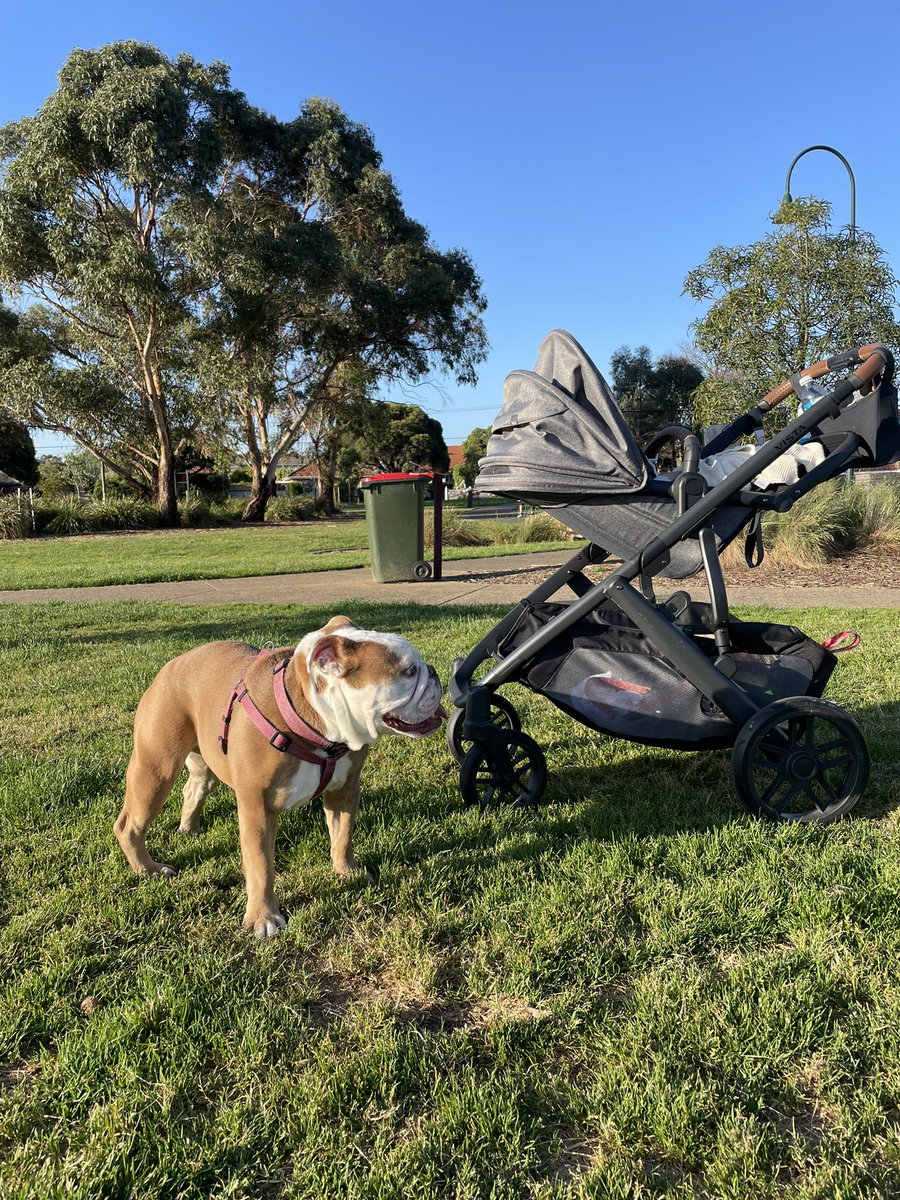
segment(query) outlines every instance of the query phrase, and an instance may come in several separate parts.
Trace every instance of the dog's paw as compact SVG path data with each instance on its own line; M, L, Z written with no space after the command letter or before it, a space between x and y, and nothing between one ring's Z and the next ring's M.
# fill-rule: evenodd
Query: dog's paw
M277 935L286 927L287 921L277 909L269 911L265 911L261 913L246 913L243 922L243 927L254 934L256 938L264 939Z
M151 861L143 873L150 877L174 877L177 873L175 868L167 864Z
M182 821L178 827L178 833L190 836L198 836L200 832L200 828L199 823L187 824Z
M334 874L343 882L358 882L367 885L371 885L375 883L375 879L368 869L358 864L354 863L353 865L346 864L340 867L334 866Z

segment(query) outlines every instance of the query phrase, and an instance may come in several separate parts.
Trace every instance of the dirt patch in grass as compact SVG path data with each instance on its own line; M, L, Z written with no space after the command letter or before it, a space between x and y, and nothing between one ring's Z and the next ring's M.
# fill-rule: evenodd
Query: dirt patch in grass
M307 974L315 983L315 995L304 1006L313 1025L329 1025L344 1019L360 1009L381 1009L400 1025L410 1025L432 1034L458 1030L483 1031L498 1023L519 1023L545 1020L553 1016L549 1010L536 1007L521 997L504 996L447 1000L412 995L388 973L371 976L358 976L337 972L323 972L316 964L307 964Z

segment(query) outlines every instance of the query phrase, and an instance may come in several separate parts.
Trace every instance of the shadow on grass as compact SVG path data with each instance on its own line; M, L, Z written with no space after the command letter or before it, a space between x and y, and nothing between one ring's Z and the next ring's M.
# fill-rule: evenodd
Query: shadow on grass
M422 809L418 811L407 801L398 807L393 789L363 784L363 801L356 845L372 870L390 864L417 865L444 855L450 863L489 855L499 861L533 860L582 843L666 838L684 834L698 834L756 820L743 806L734 790L729 769L730 750L654 752L611 760L607 765L554 767L551 754L549 786L541 804L527 809L500 808L485 811L467 807L454 788L448 797L443 775L438 797L432 798L425 782ZM900 701L859 710L855 715L869 740L872 768L868 789L851 820L879 820L900 807L898 740ZM299 851L315 837L327 852L320 804L314 803L308 810L299 810L280 822L278 841L281 855ZM366 843L379 832L370 828L385 814L403 831L402 840L373 856ZM221 787L210 800L206 817L214 822L233 816L233 796ZM198 843L188 839L176 842L178 864L185 868L208 856ZM447 758L447 773L455 784L457 768ZM169 804L173 811L181 801L177 790ZM232 853L231 849L219 848L214 854Z
M399 633L415 644L416 627L426 627L430 633L435 625L497 620L497 607L482 605L450 610L408 602L366 601L350 598L338 598L328 605L304 606L301 593L296 604L266 604L265 597L260 597L259 604L233 604L214 606L149 605L142 602L124 602L115 606L115 626L103 629L102 606L92 606L88 611L101 619L90 620L90 629L73 629L68 621L57 629L41 629L41 639L55 642L64 647L132 642L143 647L158 641L184 640L186 649L209 641L230 640L245 641L248 628L264 628L270 642L293 647L305 633L322 627L335 615L346 615L362 628ZM125 624L130 614L134 620L133 627Z

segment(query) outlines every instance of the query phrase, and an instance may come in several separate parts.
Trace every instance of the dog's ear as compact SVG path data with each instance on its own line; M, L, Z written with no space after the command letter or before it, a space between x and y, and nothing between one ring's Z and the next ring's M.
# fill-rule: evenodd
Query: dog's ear
M348 627L357 628L354 622L348 617L342 615L338 615L331 618L327 624L323 628L322 633L329 634L334 632L339 629Z
M354 643L348 639L332 635L323 637L316 646L311 656L310 663L320 671L327 675L340 676L344 675L350 667L355 648Z

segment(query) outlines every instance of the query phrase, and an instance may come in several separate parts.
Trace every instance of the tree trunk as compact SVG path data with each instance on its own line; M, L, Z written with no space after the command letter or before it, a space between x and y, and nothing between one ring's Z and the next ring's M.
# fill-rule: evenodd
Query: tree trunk
M261 476L254 467L250 495L241 516L242 522L250 523L264 521L268 501L276 496L276 484L274 467Z
M176 527L179 523L179 517L174 475L174 458L170 445L167 440L163 440L160 449L156 486L156 503L160 521L163 526L170 528Z

